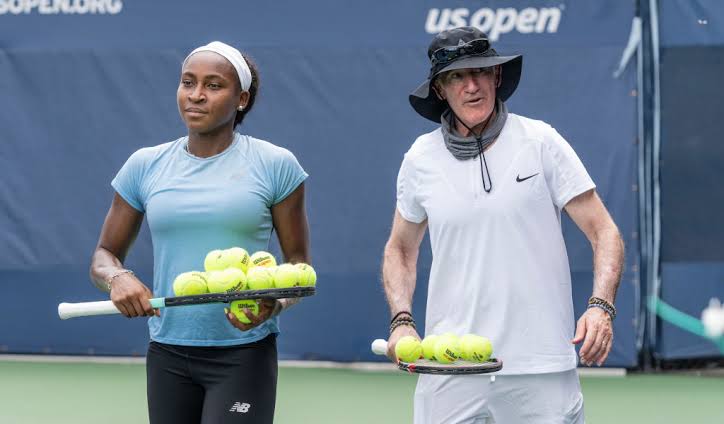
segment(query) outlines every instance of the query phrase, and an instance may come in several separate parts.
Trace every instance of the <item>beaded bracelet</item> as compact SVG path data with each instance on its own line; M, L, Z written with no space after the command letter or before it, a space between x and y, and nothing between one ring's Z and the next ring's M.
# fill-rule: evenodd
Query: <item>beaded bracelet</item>
M403 326L409 326L416 330L416 325L414 321L401 321L399 320L394 322L394 323L390 325L390 334L392 334L398 327Z
M615 314L611 310L607 308L603 305L599 304L592 304L587 306L589 307L587 308L599 308L603 310L607 313L608 313L612 320L615 318Z
M412 319L398 319L391 323L390 325L391 329L394 325L394 327L401 325L410 325L414 326L416 324L414 320Z
M123 269L118 271L109 277L106 281L107 288L109 292L110 292L112 288L111 285L112 281L117 277L124 274L129 274L134 275L134 272L130 270L126 269Z
M397 317L391 322L390 327L390 333L391 333L398 327L404 325L410 326L416 329L416 327L415 320L411 317L413 316L399 316L401 317Z
M412 318L412 314L408 311L405 311L403 310L394 315L392 319L391 318L390 323L392 323L401 315L407 315L411 318Z
M410 316L402 316L393 320L390 324L401 321L410 321L414 322L416 320Z
M588 308L593 307L597 307L604 310L610 315L611 319L613 319L616 317L617 313L615 306L604 299L596 297L591 297L588 302Z

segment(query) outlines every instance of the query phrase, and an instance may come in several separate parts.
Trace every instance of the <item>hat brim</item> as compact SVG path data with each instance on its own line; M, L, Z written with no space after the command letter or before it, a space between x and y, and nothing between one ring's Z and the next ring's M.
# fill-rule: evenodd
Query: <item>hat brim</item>
M501 84L496 91L496 96L504 102L512 95L518 86L522 70L522 54L513 56L478 56L468 57L454 62L433 74L410 94L409 101L414 110L424 117L436 123L440 123L442 114L448 106L447 101L439 99L430 87L431 82L440 74L449 70L472 68L481 68L502 65L502 77Z

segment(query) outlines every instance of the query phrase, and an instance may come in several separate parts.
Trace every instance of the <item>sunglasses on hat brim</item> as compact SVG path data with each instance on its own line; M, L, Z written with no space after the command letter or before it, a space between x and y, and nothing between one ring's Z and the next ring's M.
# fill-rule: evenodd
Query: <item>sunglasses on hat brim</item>
M436 66L448 63L465 56L481 55L490 49L490 44L487 38L481 38L479 39L472 40L462 45L447 47L443 47L434 51L431 56L431 65Z

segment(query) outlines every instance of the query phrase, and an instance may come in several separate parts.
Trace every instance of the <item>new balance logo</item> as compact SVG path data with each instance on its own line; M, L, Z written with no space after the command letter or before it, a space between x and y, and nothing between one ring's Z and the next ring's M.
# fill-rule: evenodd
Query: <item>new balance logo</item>
M247 413L251 406L250 404L246 403L235 402L234 404L228 412Z

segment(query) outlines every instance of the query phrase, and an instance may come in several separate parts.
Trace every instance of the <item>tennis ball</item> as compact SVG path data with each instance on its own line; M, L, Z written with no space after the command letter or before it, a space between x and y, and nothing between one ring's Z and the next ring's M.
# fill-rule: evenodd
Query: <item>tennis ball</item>
M300 285L300 273L299 269L295 266L291 264L282 264L275 269L274 276L274 286L277 288L288 288L295 287Z
M274 278L270 268L260 267L249 268L247 275L247 286L249 290L257 290L268 289L273 288L274 284Z
M251 255L250 260L251 262L250 267L256 267L260 266L263 267L273 267L277 265L276 261L273 255L268 252L264 251L258 251Z
M395 356L400 360L404 362L413 363L421 357L422 353L422 348L419 340L412 336L404 336L398 340L395 346Z
M206 256L204 262L204 267L206 272L214 271L218 271L226 269L229 265L228 257L225 255L223 250L211 250Z
M232 266L223 271L232 279L238 280L240 284L240 288L237 290L245 290L249 287L247 285L248 279L245 272L237 268Z
M473 339L477 336L473 334L464 334L459 340L461 353L460 358L468 361L472 361L472 352L471 352L473 344Z
M447 337L452 338L458 341L459 343L459 337L455 334L451 332L446 332L442 334L441 337Z
M175 296L184 296L208 293L207 281L203 273L195 271L181 273L176 277L173 283L173 288Z
M441 363L450 363L456 361L461 355L459 343L456 337L452 337L448 335L444 335L440 337L435 345L434 351L434 355L437 361Z
M249 311L255 316L257 316L259 312L259 305L256 300L240 300L232 302L229 309L237 318L241 322L247 324L251 323L243 311Z
M464 360L475 362L484 362L491 358L492 352L492 345L489 339L484 337L472 334L465 334L460 340L461 355Z
M212 271L207 273L207 279L208 289L210 293L230 293L246 289L247 279L246 274L239 269L231 267L221 271Z
M250 257L248 253L245 249L238 247L233 247L223 251L223 256L224 262L228 263L228 266L236 268L246 273L249 267L250 263Z
M434 351L435 346L440 337L436 335L427 335L423 340L421 344L422 349L422 353L425 359L431 360L435 360Z
M304 263L298 263L294 265L299 269L300 273L300 286L316 286L317 277L316 272L312 266Z

